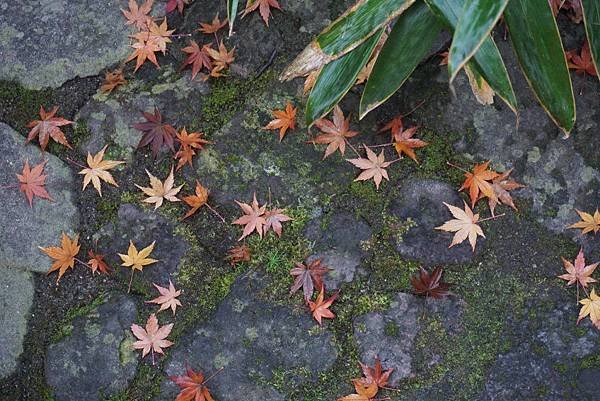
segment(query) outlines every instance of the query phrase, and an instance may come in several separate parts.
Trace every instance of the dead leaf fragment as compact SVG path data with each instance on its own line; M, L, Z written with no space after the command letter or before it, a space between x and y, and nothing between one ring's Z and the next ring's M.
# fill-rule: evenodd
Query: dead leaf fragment
M104 260L104 255L98 254L93 251L92 249L88 250L88 255L90 258L87 263L92 271L93 275L97 270L101 273L108 274L110 269L108 265Z
M264 217L266 221L264 228L264 233L268 232L271 228L279 238L282 234L282 222L292 221L292 218L283 213L285 209L273 209L265 212Z
M250 249L247 245L243 244L243 245L233 247L229 249L228 254L226 258L229 262L232 267L235 267L238 263L243 262L247 262L251 260L251 254Z
M578 229L582 229L582 235L593 231L594 235L600 230L600 213L597 208L593 215L576 209L576 212L580 215L581 221L574 223L567 228Z
M339 293L336 293L332 296L326 300L324 300L324 288L321 288L316 300L314 302L310 300L307 301L313 317L321 326L323 318L331 319L335 318L335 314L329 309L337 297L338 297Z
M580 310L577 322L578 323L583 319L588 316L594 325L600 330L600 296L597 295L593 287L589 297L581 300L579 302L582 306Z
M201 372L196 372L188 367L186 370L186 374L181 376L170 376L169 378L178 385L181 389L175 400L176 401L214 401L206 385L206 380Z
M281 11L282 9L277 0L256 0L251 3L249 3L247 7L243 10L242 18L248 14L258 9L261 17L266 25L269 26L269 18L271 15L271 7L275 8Z
M510 169L494 178L491 184L495 197L488 198L488 203L492 216L495 216L495 208L497 204L503 204L509 206L515 210L517 209L509 192L526 186L508 178L513 170Z
M440 267L438 267L433 270L431 274L421 267L419 274L411 277L410 280L414 293L418 295L423 295L427 297L431 297L437 299L441 299L447 297L449 294L448 289L449 291L450 284L440 281L444 270Z
M117 69L117 70L105 72L105 76L104 81L100 88L101 92L108 94L118 87L127 83L126 79L124 77L123 73L121 69Z
M224 27L228 24L228 19L226 18L222 21L221 22L218 12L213 19L211 23L200 23L200 27L198 31L205 34L214 34Z

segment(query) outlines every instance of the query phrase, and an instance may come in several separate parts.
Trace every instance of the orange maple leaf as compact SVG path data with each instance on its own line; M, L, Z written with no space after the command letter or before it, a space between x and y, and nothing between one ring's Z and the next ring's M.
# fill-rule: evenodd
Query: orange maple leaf
M271 7L275 8L281 11L282 9L277 0L256 0L249 4L245 9L243 13L242 18L248 14L258 9L261 17L267 26L269 25L269 18L271 15Z
M566 53L567 57L568 65L569 69L575 70L576 74L581 75L588 74L592 76L598 76L595 66L593 62L589 45L588 41L586 40L579 54L574 50L572 50Z
M69 236L63 232L60 247L39 247L40 250L47 254L50 258L54 259L53 263L47 273L48 274L58 270L58 274L57 283L64 274L69 268L73 269L76 258L81 246L78 243L78 235L75 235L73 239L69 238Z
M322 326L322 319L325 318L331 319L335 318L335 314L329 309L337 297L338 297L339 293L335 294L326 300L324 300L324 289L322 285L320 292L315 302L308 300L308 304L311 311L314 319Z
M37 136L43 152L48 144L50 138L72 150L71 146L68 142L63 131L59 127L74 123L61 117L55 117L55 115L58 110L58 106L55 106L50 112L46 112L42 105L40 108L39 114L41 119L32 121L27 124L27 127L31 129L26 140L26 144Z
M322 133L313 139L310 143L319 144L328 144L323 159L324 159L339 149L340 153L344 156L347 137L350 138L358 135L358 131L350 131L350 116L345 119L343 112L339 106L335 106L333 113L333 121L322 118L316 121L315 124Z
M275 130L279 129L279 137L280 143L285 135L288 129L295 129L297 108L293 107L293 105L288 101L286 106L284 110L274 110L272 114L274 119L267 124L263 129L270 130Z
M211 23L204 23L200 22L200 27L198 31L205 34L214 34L227 25L228 21L227 17L221 22L218 12L213 19Z
M192 369L188 367L186 370L186 374L181 376L170 376L169 378L178 385L181 389L180 393L176 397L175 401L214 401L206 385L207 380L201 372L196 372Z
M92 249L88 250L88 255L90 258L87 263L92 271L93 275L97 270L101 273L108 274L110 268L104 260L104 255L96 254Z
M488 161L474 166L473 172L465 172L464 176L467 177L459 190L460 191L468 189L471 201L471 207L472 209L479 198L481 192L485 198L486 197L493 199L497 202L497 198L492 186L491 181L498 177L499 173L488 169L490 161Z
M150 39L151 40L140 40L132 45L130 46L135 49L133 53L126 59L126 62L129 62L136 58L136 66L133 72L135 72L144 64L146 60L150 60L157 68L161 68L156 58L155 53L161 51L160 47L155 41Z
M136 0L129 0L129 10L120 9L127 20L126 25L134 25L137 29L142 30L146 29L147 25L151 21L151 17L148 15L152 8L153 4L153 0L147 0L139 7Z
M403 153L407 155L410 158L418 164L418 161L414 149L422 148L428 145L429 143L417 138L413 138L417 131L419 127L412 127L405 130L401 130L394 135L394 147L401 158Z
M171 347L173 343L165 338L170 334L173 326L173 323L162 326L159 326L158 320L154 314L151 314L147 321L145 328L143 328L136 324L131 324L131 330L137 339L139 340L133 343L133 349L142 349L142 359L151 351L153 363L154 365L154 352L164 354L163 348Z

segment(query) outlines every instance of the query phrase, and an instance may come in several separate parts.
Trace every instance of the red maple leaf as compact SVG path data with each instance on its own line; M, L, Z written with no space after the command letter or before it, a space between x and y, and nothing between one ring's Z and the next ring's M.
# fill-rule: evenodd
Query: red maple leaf
M138 148L152 144L152 152L155 158L161 148L165 145L174 151L174 138L177 134L175 128L171 125L163 122L160 111L155 106L154 113L141 112L147 121L139 123L133 125L133 127L145 133L139 141Z
M35 196L52 201L52 199L44 187L47 176L43 172L46 162L46 160L30 169L28 160L26 160L21 174L16 174L19 184L20 191L24 193L31 207L33 198Z

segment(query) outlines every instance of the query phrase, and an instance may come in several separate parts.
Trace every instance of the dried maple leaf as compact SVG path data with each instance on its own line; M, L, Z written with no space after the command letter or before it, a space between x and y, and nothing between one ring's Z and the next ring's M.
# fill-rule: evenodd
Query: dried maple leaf
M584 318L588 316L594 325L600 330L600 296L597 295L594 288L593 288L588 298L583 299L578 302L583 305L580 310L577 322L578 323Z
M20 191L24 193L31 207L34 195L35 196L52 201L53 200L45 189L47 175L43 174L44 167L47 161L44 161L35 166L31 170L27 159L26 160L21 174L16 174L19 184Z
M130 290L132 281L135 270L139 270L142 271L145 266L158 262L159 261L149 257L154 248L155 242L152 242L150 245L138 252L137 248L135 246L131 240L128 249L127 254L118 254L122 261L122 266L131 268L131 276L129 284L128 293Z
M568 286L576 283L583 288L587 288L589 283L594 283L598 281L591 277L595 269L598 267L599 263L596 263L586 266L582 247L573 263L561 257L564 267L568 274L559 275L558 277L567 281Z
M350 116L345 119L343 112L339 106L336 106L333 111L333 121L322 118L316 121L315 124L322 134L316 137L310 142L316 144L328 144L323 159L324 159L339 149L340 153L344 156L347 137L348 138L356 136L359 132L349 130L350 120Z
M381 151L379 155L377 155L369 148L365 146L367 158L347 159L350 163L363 170L354 181L361 181L373 179L377 189L378 189L383 178L389 181L389 179L386 169L392 162L385 161L384 149Z
M321 71L321 69L311 71L306 77L305 80L303 87L303 95L306 95L312 90Z
M320 291L315 302L308 300L307 302L312 313L313 318L322 326L322 319L324 318L331 319L335 318L335 314L329 309L337 297L338 297L339 293L335 294L326 300L324 300L324 290L323 285Z
M160 305L158 312L171 308L173 315L175 315L177 306L182 306L181 302L176 298L181 295L181 290L176 290L170 279L169 279L169 288L162 287L154 283L153 284L160 294L158 297L146 302L147 303L152 303Z
M447 297L449 294L448 290L450 286L450 284L441 281L443 270L440 266L433 270L431 274L421 267L419 274L411 277L410 280L414 293L418 295L440 299Z
M184 13L183 12L184 6L187 4L189 4L189 0L168 0L167 4L165 9L167 14L170 13L176 9L177 9L180 14Z
M121 69L119 69L112 71L106 71L104 81L100 88L103 93L110 93L119 86L126 84L127 82L124 77L123 73Z
M173 202L178 202L180 201L176 196L183 186L174 187L174 182L173 169L172 167L170 173L164 182L161 181L146 170L146 172L150 179L150 187L142 187L136 184L134 185L149 196L143 202L155 204L155 210L163 204L163 200L167 200Z
M285 211L282 209L274 209L272 210L266 211L263 217L266 221L263 232L266 233L270 228L276 233L279 238L282 233L282 222L290 221L293 219L283 213Z
M174 158L179 160L176 169L177 171L183 167L186 163L193 167L193 158L196 154L196 149L201 150L203 149L203 145L208 144L212 144L212 142L202 138L203 133L196 132L188 133L184 126L181 132L176 134L177 140L179 142L180 146L177 152L175 153Z
M146 29L147 25L151 21L151 17L148 15L152 8L153 4L153 0L147 0L139 7L136 0L129 0L129 10L120 9L127 20L126 25L134 25L137 29L142 30Z
M444 202L444 204L455 218L446 222L441 226L434 228L436 229L449 232L456 232L449 247L462 243L467 237L474 253L475 250L477 235L486 238L481 228L477 223L479 222L479 214L475 214L464 201L464 211L457 207L448 204Z
M166 16L160 26L153 21L149 22L147 31L139 32L131 36L139 42L151 42L157 46L160 51L165 55L167 44L172 42L170 37L175 30L168 30Z
M227 25L228 21L227 17L222 21L221 22L218 12L213 19L211 23L200 23L200 27L198 31L205 34L214 34Z
M269 25L269 18L271 15L271 7L275 8L281 11L282 9L279 4L277 0L255 0L247 5L243 13L242 18L248 14L258 9L261 17L267 26Z
M247 262L251 260L251 254L250 249L246 244L234 247L229 249L228 254L226 258L229 262L233 268L237 263L242 262Z
M153 40L139 40L130 46L134 49L134 50L125 61L126 63L136 59L136 65L134 71L134 73L144 64L146 60L150 60L157 68L161 68L156 58L156 53L161 51L160 45ZM145 32L144 36L148 36Z
M182 51L188 54L188 56L180 68L181 71L189 65L192 65L192 78L193 80L203 67L207 68L209 70L213 69L211 58L208 52L208 49L212 49L210 44L202 46L202 49L194 40L190 40L190 45L186 47L182 48Z
M88 250L88 255L90 258L87 263L91 269L93 274L97 271L101 273L108 274L110 269L108 265L104 260L104 255L96 254L92 249Z
M374 367L370 367L367 365L360 362L359 363L365 377L360 380L363 385L367 385L376 384L378 388L382 388L386 386L389 380L390 375L391 375L395 369L391 368L384 371L379 357L376 357Z
M354 379L353 382L355 389L356 393L343 397L339 398L338 401L374 401L374 398L378 391L378 387L376 383L365 384L359 379Z
M274 120L270 121L263 129L270 130L275 130L279 129L279 137L280 143L285 135L288 129L295 129L297 108L294 107L289 100L284 110L274 110L272 114Z
M417 138L413 138L417 131L419 127L412 127L405 130L402 129L394 135L394 141L393 145L399 156L402 157L403 152L405 154L414 161L418 163L414 149L422 148L428 145L429 143Z
M170 376L169 378L181 388L181 390L174 401L214 401L206 385L206 381L203 374L200 372L196 372L188 367L186 370L186 374L181 376Z
M103 160L107 145L106 145L95 155L93 156L88 152L87 160L88 168L85 168L78 173L84 175L82 192L86 189L87 185L91 182L101 197L102 196L101 187L101 180L118 188L118 185L108 170L126 162L122 161Z
M155 106L154 114L142 112L144 118L148 121L134 124L133 127L143 132L144 133L138 144L138 148L152 144L152 152L155 157L163 146L165 145L174 152L174 138L177 134L176 129L171 125L162 121L162 116L159 110Z
M183 197L182 200L192 208L183 216L182 220L187 218L191 216L196 213L199 208L207 204L209 194L209 190L204 187L197 181L196 182L195 194L193 195Z
M131 324L131 331L139 341L133 342L133 349L142 349L142 358L151 352L153 363L154 365L154 352L164 354L163 348L171 347L173 343L166 339L172 330L173 324L168 324L160 327L155 314L151 314L148 319L144 328L136 324Z
M569 69L575 70L578 75L583 75L588 74L592 76L598 76L595 66L592 59L589 44L586 40L579 54L574 50L567 52L567 57L568 65Z
M316 286L320 291L323 287L323 277L327 272L331 271L331 269L321 264L323 260L317 259L305 265L301 263L296 263L294 268L290 269L290 274L296 278L290 289L290 295L302 288L305 300L307 301L311 299Z
M31 129L26 140L26 144L36 137L38 137L42 151L44 151L51 137L54 141L63 145L72 150L71 146L68 142L63 131L59 127L74 123L61 117L55 117L55 115L58 110L58 106L55 106L50 112L46 112L42 105L40 108L39 114L41 119L32 121L27 124L27 127Z
M229 66L235 59L234 55L235 47L229 52L221 40L218 47L218 50L212 49L212 47L206 47L206 51L211 58L213 62L212 63L213 66L210 72L210 76L214 77L218 77L222 76L221 71L226 70Z
M465 172L465 176L466 178L459 191L462 191L468 189L471 201L471 209L475 204L480 198L480 193L482 193L484 197L488 197L497 201L496 196L490 181L498 177L499 173L488 169L490 161L488 161L474 166L473 172Z
M254 192L253 201L251 205L237 201L236 202L245 214L233 222L232 224L240 225L244 225L242 236L237 240L240 241L254 231L256 231L262 239L264 226L268 223L265 218L266 205L260 206L259 205Z
M403 119L402 121L403 116L402 115L398 115L385 124L382 128L378 130L378 133L381 133L385 132L389 130L391 134L391 138L393 142L395 137L403 131Z
M574 223L567 228L578 229L582 229L582 235L593 231L595 235L600 229L600 213L597 208L593 215L576 209L576 212L580 215L581 221Z
M75 235L72 240L66 233L62 232L61 247L38 247L41 250L51 258L54 259L53 263L47 273L48 274L58 270L58 274L57 283L67 270L74 267L75 259L80 249L78 242L79 235Z
M509 191L525 187L524 185L509 179L512 169L510 169L493 179L491 185L495 195L495 197L488 198L488 203L492 216L494 216L495 208L497 204L503 204L509 206L515 210L517 210L516 206L515 206Z
M367 81L371 74L380 52L388 38L388 35L385 31L381 36L375 48L372 52L368 62L360 71L354 84L354 85L358 85L362 84Z

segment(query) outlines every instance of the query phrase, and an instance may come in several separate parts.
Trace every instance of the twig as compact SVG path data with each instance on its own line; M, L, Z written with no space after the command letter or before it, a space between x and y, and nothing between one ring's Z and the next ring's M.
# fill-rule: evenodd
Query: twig
M482 219L477 222L480 223L485 221L494 220L500 217L505 216L505 213L503 213L498 215L497 215Z
M270 66L273 62L277 52L275 48L271 54L268 61L259 69L253 78L253 80L254 80L261 76L267 68L271 67Z
M219 211L217 211L207 203L205 204L207 207L208 208L213 212L216 216L220 218L223 223L227 223L226 222L222 215L217 212Z
M394 143L392 142L383 144L376 145L372 145L368 146L364 145L365 144L358 146L361 147L367 148L365 147L374 148L385 147L394 145Z
M224 367L221 367L211 375L202 382L203 386L204 385L210 380L213 378L222 371L223 371Z
M19 186L16 184L10 184L12 185L0 186L0 189L7 189L12 188L16 188Z
M359 153L353 145L345 138L344 139L344 140L347 144L355 153L359 158L361 157Z
M411 114L419 108L425 103L425 100L420 101L415 107L408 112L409 113L401 114L400 117L403 118L409 116Z
M464 173L468 173L470 172L466 170L461 167L456 165L452 163L447 161L446 163L450 166L458 169L464 172Z
M79 167L85 169L89 167L84 166L76 161L73 160L68 157L67 156L66 160L71 163Z
M74 257L74 260L83 265L91 269L91 267L88 263L84 262L76 257Z
M130 293L131 286L132 284L133 276L135 269L132 268L131 276L130 279L128 287L128 293Z

